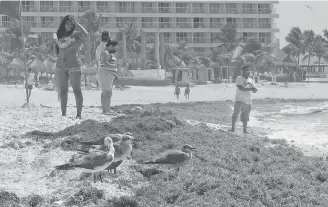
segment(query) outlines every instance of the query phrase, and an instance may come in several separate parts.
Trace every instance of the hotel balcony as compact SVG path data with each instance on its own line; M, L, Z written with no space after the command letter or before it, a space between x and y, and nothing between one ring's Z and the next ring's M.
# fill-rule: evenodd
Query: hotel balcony
M191 24L192 25L191 23L187 23L177 22L176 25L175 29L176 28L182 28L180 29L187 28L192 28Z
M208 37L194 37L194 39L190 33L188 33L187 37L178 37L177 34L171 33L172 34L168 37L164 37L164 43L174 46L182 42L186 42L188 45L188 47L201 47L205 48L216 47L222 44L222 43L216 36ZM264 37L259 39L264 46L271 46L275 45L275 43L271 37ZM245 37L242 44L245 45L250 39L254 38L258 38L258 36L255 36L247 38ZM151 47L154 43L154 39L149 39L149 40L146 45L147 47Z
M262 4L253 3L253 8L243 8L243 3L175 3L145 2L117 2L115 5L114 2L100 2L84 1L83 5L77 4L70 1L46 2L41 1L39 7L36 3L22 6L22 16L38 16L38 12L51 13L49 16L57 12L70 13L74 15L90 10L103 13L103 16L110 16L131 17L138 13L138 16L145 17L145 16L154 17L159 15L165 17L190 17L191 13L200 17L223 17L227 14L237 17L245 17L241 15L256 17L253 15L264 15L269 18L274 18L279 17L275 8L270 9L270 2ZM265 8L257 7L261 5ZM268 5L268 9L264 6Z
M58 12L58 7L40 7L40 12Z
M153 7L141 7L141 12L144 13L157 13L157 9Z

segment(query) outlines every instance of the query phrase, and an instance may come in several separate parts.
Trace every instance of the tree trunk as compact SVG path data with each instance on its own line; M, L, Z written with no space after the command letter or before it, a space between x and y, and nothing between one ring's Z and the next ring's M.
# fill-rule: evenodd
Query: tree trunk
M260 78L259 71L259 62L257 62L256 73L257 73L255 77L255 83L259 83L259 76Z
M158 69L160 64L159 49L159 32L156 32L155 35L155 62L156 62L155 64L157 69Z
M141 68L144 69L145 69L146 61L145 46L146 46L145 37L144 31L141 28L140 32L141 40Z
M133 56L132 49L130 45L129 47L128 53L129 52L133 65L134 63L135 65L135 62Z
M307 71L309 68L311 56L311 52L312 54L311 49L309 49L309 53L308 57L309 55L308 60Z
M164 67L164 60L165 62L164 56L165 52L164 43L164 36L162 32L160 35L160 52L159 50L160 54L160 63L162 67L163 69Z
M136 53L136 65L138 68L139 58L139 53Z
M87 64L90 65L91 65L91 44L90 37L90 33L88 33L87 40Z
M122 31L122 43L123 57L123 62L126 63L127 61L127 50L126 39L126 35L124 31Z
M232 55L229 59L228 68L227 75L228 83L232 82L232 80L230 81L231 67L232 59Z
M85 75L85 87L87 87L88 83L87 85L88 79L88 77L85 73L84 77Z

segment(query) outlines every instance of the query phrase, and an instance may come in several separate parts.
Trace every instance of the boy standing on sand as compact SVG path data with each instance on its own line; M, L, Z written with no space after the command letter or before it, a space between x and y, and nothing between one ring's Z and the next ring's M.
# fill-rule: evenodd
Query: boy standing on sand
M178 83L175 88L174 95L176 95L177 100L179 100L180 90L180 86L179 88Z
M35 78L34 73L33 73L31 68L29 68L27 72L27 80L26 87L28 90L28 100L30 100L31 94L33 87L34 80Z
M232 117L232 125L231 132L235 132L235 126L237 119L240 113L240 118L243 124L243 133L248 133L247 128L247 124L249 120L249 116L251 109L251 92L255 93L258 91L257 90L254 85L254 80L249 77L251 70L251 66L247 64L242 67L242 75L238 76L235 81L237 86L236 90L235 101L234 109Z
M189 100L190 88L189 84L185 89L184 93L185 97L185 98Z

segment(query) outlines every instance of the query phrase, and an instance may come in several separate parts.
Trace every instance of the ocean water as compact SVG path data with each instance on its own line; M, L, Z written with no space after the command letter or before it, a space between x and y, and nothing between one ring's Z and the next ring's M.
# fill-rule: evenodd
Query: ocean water
M253 104L253 108L251 114L250 125L273 129L273 133L269 134L269 138L281 139L285 139L288 143L300 148L301 148L304 153L308 155L321 156L328 156L328 102L298 102L296 103L283 103L269 104L265 103L261 104Z

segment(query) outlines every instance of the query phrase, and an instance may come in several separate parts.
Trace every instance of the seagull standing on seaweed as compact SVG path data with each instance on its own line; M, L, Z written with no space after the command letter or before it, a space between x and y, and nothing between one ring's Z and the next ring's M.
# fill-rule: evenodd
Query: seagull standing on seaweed
M176 169L177 174L178 172L180 167L181 167L187 164L192 158L192 151L194 151L198 148L193 147L190 145L187 144L183 146L181 150L171 150L165 153L164 154L164 155L151 161L147 161L140 164L158 164L165 165L169 167L175 167Z
M115 175L116 173L116 169L123 161L125 159L132 153L132 143L133 137L131 136L123 136L121 143L117 144L114 145L115 151L114 160L111 164L111 165L106 168L105 170L111 171L114 170Z
M115 148L114 148L112 139L110 137L106 137L104 140L104 144L108 149L104 151L105 150L101 150L87 153L83 155L81 155L77 158L73 160L68 163L54 167L58 170L69 170L77 168L82 168L84 172L91 173L95 174L94 175L94 182L96 182L96 177L95 173L100 172L100 179L103 183L102 178L101 171L105 170L114 160Z
M114 170L114 174L116 174L116 168L120 165L122 164L123 160L127 158L132 152L133 147L132 146L132 142L133 138L134 137L129 134L125 134L121 136L121 140L119 142L115 142L113 145L115 150L114 159L113 161L105 170L111 171ZM78 143L86 145L90 145L90 150L103 150L104 145L102 140L105 138L100 138L100 139L88 142L78 142Z

